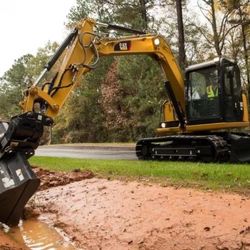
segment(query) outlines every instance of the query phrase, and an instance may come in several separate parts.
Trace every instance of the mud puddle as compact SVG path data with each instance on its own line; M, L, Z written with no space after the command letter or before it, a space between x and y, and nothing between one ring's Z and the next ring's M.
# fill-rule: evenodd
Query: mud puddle
M9 229L8 233L9 237L19 244L20 246L27 247L27 249L38 250L56 249L69 250L74 250L76 249L70 241L63 232L58 229L56 229L43 222L36 219L32 219L25 221L21 222L19 227Z
M65 250L63 249L76 249L65 233L51 221L45 220L47 218L36 212L36 202L32 199L31 199L25 209L24 216L24 220L20 222L19 227L13 228L9 228L1 224L0 225L0 249L9 250L27 250L25 249L44 250L48 249L52 250L59 249ZM64 186L67 184L90 178L94 176L91 171L85 171L83 172L78 169L76 169L71 172L56 172L50 171L35 167L33 169L37 176L41 179L41 183L39 191L44 190L50 189L53 187ZM32 197L35 199L36 196Z

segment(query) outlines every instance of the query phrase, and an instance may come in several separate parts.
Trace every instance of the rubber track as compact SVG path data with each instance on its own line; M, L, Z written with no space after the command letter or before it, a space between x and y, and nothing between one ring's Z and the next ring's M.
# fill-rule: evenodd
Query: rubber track
M227 161L229 154L229 150L227 142L222 137L215 135L174 135L172 136L159 137L149 138L145 138L138 141L136 145L136 154L138 159L149 160L159 159L162 160L182 160L201 161L210 162L223 161ZM169 152L174 151L174 153L170 153L166 154L162 153L155 153L161 151L160 150ZM203 155L204 147L206 148L206 155ZM168 145L161 145L168 142L173 142ZM190 152L189 154L183 154L183 151ZM191 150L194 153L190 154Z

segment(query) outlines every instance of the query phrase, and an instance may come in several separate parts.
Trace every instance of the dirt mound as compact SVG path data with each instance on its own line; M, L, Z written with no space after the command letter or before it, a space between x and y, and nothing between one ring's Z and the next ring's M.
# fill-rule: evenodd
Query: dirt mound
M54 187L63 186L65 185L73 182L77 182L85 179L89 179L94 177L94 173L93 172L88 170L82 171L80 169L76 169L70 172L56 172L44 169L34 166L32 166L32 168L35 173L40 180L41 181L38 192L39 191L46 190L51 188ZM33 196L33 197L26 206L24 210L23 218L27 220L27 219L36 217L40 215L39 210L34 202L34 200L36 196Z
M56 172L47 170L37 167L32 167L33 170L36 174L39 179L40 177L41 183L39 189L40 190L44 190L49 188L54 187L60 186L68 184L72 182L80 181L85 179L89 179L94 177L94 175L92 171L81 171L80 169L76 169L71 172Z
M135 249L160 250L171 249L175 250L184 249L222 249L226 250L237 249L250 249L250 198L233 194L203 192L190 189L178 189L171 187L162 187L156 184L147 185L135 182L124 182L93 178L75 183L53 188L38 192L35 198L35 207L39 209L39 214L53 222L55 226L63 228L80 249L105 249L109 250L116 249Z

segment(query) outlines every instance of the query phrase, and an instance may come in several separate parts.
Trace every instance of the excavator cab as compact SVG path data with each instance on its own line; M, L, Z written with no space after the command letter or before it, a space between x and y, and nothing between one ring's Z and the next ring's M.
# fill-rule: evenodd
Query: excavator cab
M240 72L237 64L224 58L220 58L212 61L194 65L187 68L185 74L185 110L180 108L179 101L171 92L171 88L166 84L169 100L163 104L163 120L156 132L158 137L150 139L141 139L137 144L137 155L143 159L190 160L195 160L207 162L250 162L250 134L244 129L249 127L248 105L246 93L243 90L241 83Z
M187 122L189 125L226 122L238 122L243 120L243 109L242 90L240 78L240 73L238 65L224 58L191 66L186 71L186 75L187 117Z

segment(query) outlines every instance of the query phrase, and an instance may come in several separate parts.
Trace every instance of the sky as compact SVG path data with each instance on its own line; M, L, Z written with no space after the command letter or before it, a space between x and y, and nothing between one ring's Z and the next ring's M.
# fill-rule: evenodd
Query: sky
M56 41L60 44L68 34L68 32L65 28L66 17L71 7L75 5L76 0L4 0L0 2L0 30L1 34L0 45L0 76L11 67L15 60L28 53L36 54L38 47L44 47L48 41ZM196 0L191 0L192 4L196 3Z
M14 60L28 53L35 54L38 48L45 46L48 41L56 41L60 43L67 36L68 32L65 28L66 17L71 7L75 4L76 0L5 0L0 2L0 30L1 34L0 45L0 76L2 76L4 72L8 70L14 62Z

